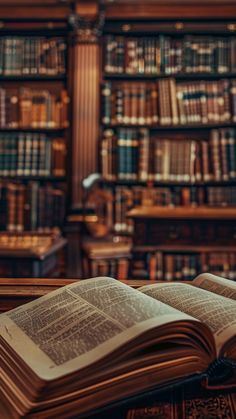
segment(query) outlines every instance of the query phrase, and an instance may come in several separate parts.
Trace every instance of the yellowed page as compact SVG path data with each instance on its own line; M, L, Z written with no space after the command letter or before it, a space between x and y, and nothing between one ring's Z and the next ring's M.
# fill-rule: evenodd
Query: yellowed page
M56 378L70 372L83 368L100 359L125 343L140 335L146 330L175 321L196 322L193 318L167 305L153 299L128 286L110 278L94 278L69 285L29 303L8 312L0 316L0 334L35 372L40 377L44 379Z
M218 356L224 343L231 339L236 339L236 303L232 300L202 289L197 288L187 284L177 283L162 283L145 286L138 289L140 291L181 311L194 317L199 320L210 328L214 336Z
M227 279L208 273L204 273L199 275L194 279L193 284L194 285L200 288L205 289L219 295L229 298L233 300L236 300L236 283L231 280Z

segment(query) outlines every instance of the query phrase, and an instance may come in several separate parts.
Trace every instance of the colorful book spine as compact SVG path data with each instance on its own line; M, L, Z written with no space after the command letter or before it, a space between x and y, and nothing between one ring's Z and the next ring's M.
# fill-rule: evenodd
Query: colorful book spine
M33 181L25 185L13 182L2 182L0 185L0 226L1 230L15 231L32 230L39 230L44 231L49 230L56 226L59 227L63 225L65 213L65 193L62 187L56 187L49 185L44 186L39 184L38 182Z
M214 274L233 279L236 279L236 267L235 263L236 253L230 252L220 252L198 253L187 254L185 253L173 253L158 251L152 252L140 253L136 255L134 260L131 261L131 276L135 278L144 278L152 280L177 281L181 280L185 281L189 281L195 278L197 274L207 270L213 272Z
M55 139L49 137L45 134L29 133L13 134L0 133L0 176L4 177L21 176L64 176L66 167L65 152L65 143L63 138Z
M64 75L66 67L66 58L67 46L65 40L59 37L51 37L47 38L42 36L38 37L38 36L27 37L21 36L3 36L0 40L0 52L1 54L0 73L5 76L15 76L42 75L51 76Z
M204 36L194 35L185 35L180 39L162 34L155 37L128 37L108 35L105 40L105 48L104 55L105 59L104 68L107 73L148 74L164 74L169 75L181 73L185 74L224 74L235 70L235 37L224 38L217 35Z
M22 87L18 89L14 88L0 89L0 128L34 128L38 129L45 128L63 128L68 126L68 107L69 99L65 90L62 90L59 97L53 93L47 90L33 89Z

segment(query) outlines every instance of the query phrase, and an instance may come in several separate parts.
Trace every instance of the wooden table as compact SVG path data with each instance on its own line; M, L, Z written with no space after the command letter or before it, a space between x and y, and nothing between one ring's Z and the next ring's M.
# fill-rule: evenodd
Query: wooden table
M67 242L66 239L61 236L56 236L49 234L36 234L30 232L26 233L15 234L3 233L0 234L0 277L12 277L16 278L27 277L38 277L42 278L47 277L58 276L59 270L59 255L61 251L65 246Z
M80 280L76 279L38 278L21 278L17 279L13 278L0 278L0 312L6 311L33 300L47 294L48 292L53 291L61 287ZM121 282L125 283L135 288L145 285L155 283L154 281L144 280L127 280Z

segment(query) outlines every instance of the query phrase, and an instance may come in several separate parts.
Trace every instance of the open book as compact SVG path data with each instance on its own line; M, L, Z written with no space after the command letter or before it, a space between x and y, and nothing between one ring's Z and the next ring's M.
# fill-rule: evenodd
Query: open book
M34 301L12 310L0 316L0 350L1 364L0 411L5 412L4 419L21 417L42 418L66 418L86 414L100 407L125 398L184 379L192 375L204 373L217 358L227 357L234 366L236 355L236 283L208 274L202 274L195 279L191 285L180 283L162 283L145 286L136 290L114 279L104 277L94 278L68 285Z

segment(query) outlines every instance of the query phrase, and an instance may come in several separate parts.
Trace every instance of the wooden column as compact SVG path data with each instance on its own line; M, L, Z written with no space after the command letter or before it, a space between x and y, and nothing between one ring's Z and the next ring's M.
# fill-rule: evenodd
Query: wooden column
M70 55L70 81L69 86L71 101L71 118L72 124L70 150L69 154L70 158L70 186L69 211L65 231L68 241L67 264L67 277L81 278L83 276L81 246L84 229L84 216L83 211L81 215L83 201L82 180L90 174L97 171L98 158L97 154L99 129L99 105L100 57L99 38L104 18L104 13L98 13L98 6L95 2L80 1L69 18L69 23L72 29Z
M99 98L100 56L99 48L100 20L99 16L94 13L96 9L89 10L86 4L86 16L80 16L80 9L72 18L74 25L73 67L72 84L73 88L72 97L72 107L73 111L72 118L72 147L71 154L72 158L71 187L71 209L82 207L82 180L90 174L97 171L97 165L98 161L97 152L97 145L99 130Z
M81 205L81 195L82 197L81 185L82 179L97 170L97 154L98 122L99 118L98 114L99 62L99 48L97 44L78 43L75 47L75 70L73 114L73 132L72 161L72 207L76 207Z

